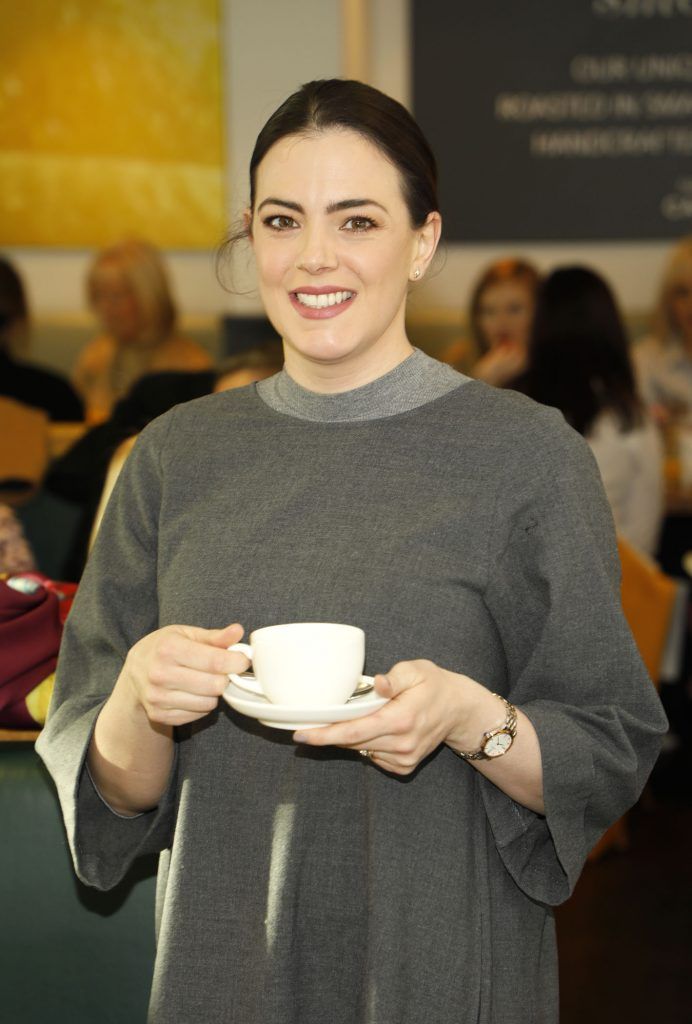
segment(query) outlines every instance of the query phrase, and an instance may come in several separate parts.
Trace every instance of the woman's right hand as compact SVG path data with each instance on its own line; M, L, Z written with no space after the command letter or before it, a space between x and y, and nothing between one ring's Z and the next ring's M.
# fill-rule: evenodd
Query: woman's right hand
M144 637L129 650L117 686L127 688L152 724L173 727L196 721L213 711L228 683L228 673L243 673L250 663L243 654L226 650L243 636L243 627L236 623L221 629L205 629L200 627L177 625L167 626Z
M514 342L502 342L491 349L479 359L473 368L472 374L475 378L497 387L502 387L525 370L527 355L525 347Z

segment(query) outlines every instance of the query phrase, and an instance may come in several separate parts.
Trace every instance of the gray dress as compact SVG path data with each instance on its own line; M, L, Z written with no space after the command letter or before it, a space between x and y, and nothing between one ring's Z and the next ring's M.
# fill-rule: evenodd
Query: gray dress
M542 1024L557 1021L556 953L552 906L568 897L590 848L605 828L637 799L657 752L666 721L620 611L616 546L610 514L589 448L556 413L517 395L468 381L417 354L380 381L345 396L310 396L285 378L181 405L144 430L119 480L66 629L53 708L38 747L58 785L77 872L88 883L105 889L118 881L138 854L161 850L157 914L158 950L149 1020L154 1024ZM385 670L401 659L428 658L506 695L532 719L542 747L546 816L518 805L445 746L439 748L409 777L393 777L350 751L295 746L289 734L267 728L226 706L194 726L178 730L174 770L159 808L135 818L120 818L102 802L83 766L93 725L132 644L153 629L178 622L218 628L236 619L248 630L271 623L310 620L343 621L365 628L368 673Z

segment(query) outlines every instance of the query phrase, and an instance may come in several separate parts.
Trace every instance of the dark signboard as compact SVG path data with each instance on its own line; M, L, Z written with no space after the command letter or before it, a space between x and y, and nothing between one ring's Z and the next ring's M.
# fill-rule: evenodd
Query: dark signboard
M441 202L447 239L463 242L514 241L662 239L692 233L692 0L413 0L413 110L434 148L440 164Z

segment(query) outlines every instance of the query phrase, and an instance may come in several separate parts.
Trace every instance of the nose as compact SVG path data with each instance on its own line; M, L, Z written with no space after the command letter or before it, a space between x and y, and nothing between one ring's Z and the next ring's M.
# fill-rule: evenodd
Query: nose
M334 270L338 264L335 248L328 229L315 225L310 228L306 228L302 237L302 244L296 262L297 269L302 269L312 274L317 274L324 270Z

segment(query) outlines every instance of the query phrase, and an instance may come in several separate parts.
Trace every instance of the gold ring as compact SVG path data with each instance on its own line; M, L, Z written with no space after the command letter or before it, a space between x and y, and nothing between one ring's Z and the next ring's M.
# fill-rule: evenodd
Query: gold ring
M366 749L362 749L357 752L361 755L361 756L367 759L371 759L372 757L372 753L370 750Z

